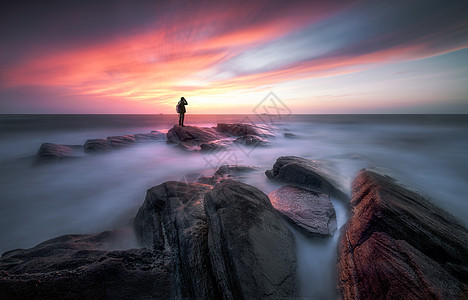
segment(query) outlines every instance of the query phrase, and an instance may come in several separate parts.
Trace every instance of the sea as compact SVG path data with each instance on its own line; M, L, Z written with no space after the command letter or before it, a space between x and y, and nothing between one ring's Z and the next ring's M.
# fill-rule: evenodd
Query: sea
M185 181L194 174L212 174L222 164L258 165L259 170L247 174L241 179L268 194L285 184L268 180L263 171L271 168L279 156L292 155L331 162L340 174L340 182L349 192L353 179L361 168L372 168L395 178L403 185L425 196L435 204L449 212L463 224L468 225L468 199L465 194L468 186L468 115L235 115L186 115L185 125L212 127L219 123L249 123L270 125L275 135L269 147L257 147L233 146L229 151L201 153L184 151L162 141L142 144L100 155L85 155L76 159L38 166L33 164L35 155L43 142L71 145L83 145L86 140L111 136L149 132L155 130L166 132L178 122L177 115L160 114L156 115L0 115L0 253L17 248L30 248L48 239L66 234L96 233L107 230L131 228L133 218L144 201L147 189L169 180ZM291 228L296 238L296 252L301 283L301 295L307 298L335 299L336 247L340 229L350 216L345 201L333 198L339 229L332 238L309 238Z

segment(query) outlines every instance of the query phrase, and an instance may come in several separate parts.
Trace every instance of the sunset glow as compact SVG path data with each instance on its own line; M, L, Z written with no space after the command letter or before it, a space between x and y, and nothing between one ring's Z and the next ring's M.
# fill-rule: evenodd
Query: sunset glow
M29 19L14 22L17 6L1 12L0 108L3 113L174 113L175 102L183 95L189 100L189 113L249 113L270 91L274 91L294 113L443 112L468 112L468 80L468 24L466 20L467 5L463 2L414 1L385 3L354 1L346 6L334 1L318 4L311 1L291 4L286 1L254 1L226 4L216 2L196 3L176 1L168 4L141 4L137 7L117 3L61 6L51 12L48 18L40 15L49 7L31 8L16 17Z

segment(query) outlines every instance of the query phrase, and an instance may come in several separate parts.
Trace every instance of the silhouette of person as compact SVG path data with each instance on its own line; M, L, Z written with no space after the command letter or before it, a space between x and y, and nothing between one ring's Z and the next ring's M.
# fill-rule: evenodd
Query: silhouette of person
M189 105L184 97L181 97L181 98L177 105L177 111L179 114L179 126L184 126L184 116L186 112L185 105Z

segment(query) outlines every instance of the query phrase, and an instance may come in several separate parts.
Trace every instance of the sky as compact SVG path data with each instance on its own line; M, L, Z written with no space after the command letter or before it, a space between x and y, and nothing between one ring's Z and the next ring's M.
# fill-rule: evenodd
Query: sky
M175 113L175 105L182 95L188 100L187 113L252 113L272 92L291 113L468 113L468 1L397 0L393 1L282 1L277 0L263 1L87 1L24 1L18 0L2 6L0 13L0 113L92 113L127 113L142 114Z

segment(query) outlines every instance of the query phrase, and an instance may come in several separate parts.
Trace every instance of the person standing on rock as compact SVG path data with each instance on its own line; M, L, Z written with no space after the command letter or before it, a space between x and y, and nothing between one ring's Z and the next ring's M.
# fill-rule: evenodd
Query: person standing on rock
M177 114L178 112L179 114L179 126L184 126L183 124L184 120L184 116L186 112L185 105L189 105L188 104L185 98L183 97L182 96L176 107Z

